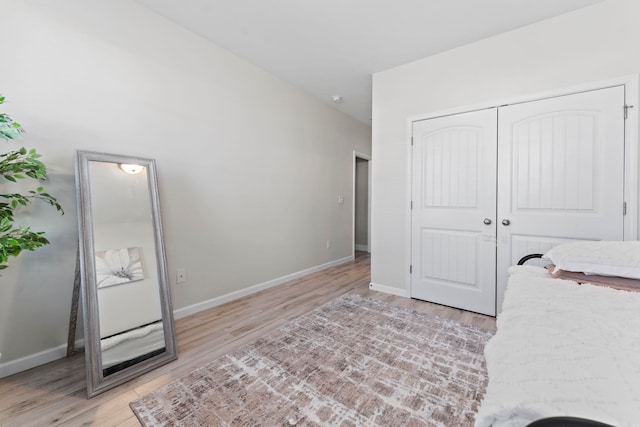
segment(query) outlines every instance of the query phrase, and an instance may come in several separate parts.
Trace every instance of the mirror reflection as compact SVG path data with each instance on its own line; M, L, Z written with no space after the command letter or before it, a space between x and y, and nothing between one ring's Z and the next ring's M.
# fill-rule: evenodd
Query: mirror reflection
M147 371L176 358L175 334L168 286L154 160L79 151L77 158L78 207L80 231L80 260L82 299L84 311L85 349L87 365L87 388L89 397L129 380Z
M103 374L106 376L160 353L165 349L157 271L154 254L155 249L146 166L90 161L89 166L96 278L98 297L100 340Z

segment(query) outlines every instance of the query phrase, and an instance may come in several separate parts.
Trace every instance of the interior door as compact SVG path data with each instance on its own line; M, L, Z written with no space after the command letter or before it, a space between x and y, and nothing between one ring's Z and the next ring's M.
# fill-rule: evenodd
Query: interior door
M498 255L497 272L498 294L497 306L500 311L508 274L507 269L527 253L542 253L558 243L577 240L623 240L624 140L624 86L608 88L503 107L499 109L498 160Z
M413 126L412 177L412 245L411 297L490 315L495 315L495 277L496 255L495 229L496 199L497 114L496 109L488 109L415 122Z

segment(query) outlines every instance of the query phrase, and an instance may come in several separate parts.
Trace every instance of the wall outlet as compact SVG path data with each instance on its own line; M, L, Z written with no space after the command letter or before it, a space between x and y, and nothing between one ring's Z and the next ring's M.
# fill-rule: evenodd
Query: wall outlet
M326 243L326 247L328 250L331 246L331 244L330 240L327 240Z
M186 269L184 268L178 268L176 271L176 282L177 284L181 283L185 283L187 279L186 276Z

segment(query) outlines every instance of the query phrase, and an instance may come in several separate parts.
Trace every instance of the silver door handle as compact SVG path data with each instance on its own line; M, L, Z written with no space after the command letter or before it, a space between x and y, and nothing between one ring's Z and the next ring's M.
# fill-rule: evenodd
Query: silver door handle
M492 220L488 218L485 218L483 222L486 225L490 225L492 222Z
M505 219L501 221L502 225L507 226L511 225L510 224L510 220L506 219Z

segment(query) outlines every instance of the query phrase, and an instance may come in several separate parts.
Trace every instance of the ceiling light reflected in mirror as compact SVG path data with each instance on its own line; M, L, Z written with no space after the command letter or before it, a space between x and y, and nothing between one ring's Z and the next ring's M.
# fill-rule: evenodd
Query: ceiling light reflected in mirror
M119 168L126 173L131 174L137 174L141 172L144 168L144 166L136 164L118 164Z

